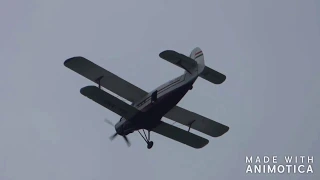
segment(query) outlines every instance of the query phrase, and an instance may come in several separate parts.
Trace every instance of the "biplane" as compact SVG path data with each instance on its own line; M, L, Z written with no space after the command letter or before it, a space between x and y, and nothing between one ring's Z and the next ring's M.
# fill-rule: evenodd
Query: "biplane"
M200 77L214 84L220 84L225 81L226 76L206 66L205 67L203 51L198 47L193 49L189 57L172 50L166 50L158 54L161 58L185 70L183 74L160 86L151 92L147 92L132 84L83 57L78 56L67 59L64 63L65 66L97 84L84 87L80 90L81 94L122 117L114 126L116 133L109 138L112 140L118 135L122 136L129 147L131 145L126 135L138 131L147 144L148 149L153 148L153 141L150 140L150 132L154 132L194 148L202 148L210 142L206 139L190 132L190 128L201 132L212 137L219 137L228 131L229 127L178 106L178 102L185 96L187 92L193 88L193 85L197 78ZM164 117L189 127L187 131L160 120ZM104 88L131 102L127 103L117 97L103 90ZM111 121L106 120L109 124L113 125Z

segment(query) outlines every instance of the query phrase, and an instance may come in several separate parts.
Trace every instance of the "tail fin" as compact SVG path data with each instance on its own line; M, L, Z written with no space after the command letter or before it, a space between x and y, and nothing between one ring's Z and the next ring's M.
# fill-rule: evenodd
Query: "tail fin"
M189 57L193 59L197 62L198 66L198 71L199 77L200 77L212 83L216 84L220 84L224 82L226 78L227 77L223 74L214 70L209 67L205 66L204 57L202 50L198 47L194 48L196 49L193 49Z
M186 70L185 74L188 74L192 76L197 75L202 78L212 83L216 84L220 84L224 82L226 78L226 76L206 66L205 65L204 60L204 56L202 50L198 47L193 49L189 57L179 53L172 50L166 50L160 53L159 56L163 59L177 66Z
M201 74L203 71L205 67L204 56L202 50L198 47L197 47L193 49L189 57L193 59L197 62L198 74Z

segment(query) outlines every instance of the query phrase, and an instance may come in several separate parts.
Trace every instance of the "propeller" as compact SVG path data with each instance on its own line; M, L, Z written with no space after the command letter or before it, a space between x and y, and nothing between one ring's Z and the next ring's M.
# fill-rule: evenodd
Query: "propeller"
M130 141L128 140L127 136L123 136L124 139L128 147L132 146L131 145Z
M124 139L128 147L132 146L131 145L131 144L126 135L122 135L122 136ZM106 119L105 118L105 122L114 127L114 125L110 120ZM112 141L118 134L117 132L111 136L110 137L109 139Z
M114 126L114 125L110 120L106 119L105 118L105 122L112 126Z

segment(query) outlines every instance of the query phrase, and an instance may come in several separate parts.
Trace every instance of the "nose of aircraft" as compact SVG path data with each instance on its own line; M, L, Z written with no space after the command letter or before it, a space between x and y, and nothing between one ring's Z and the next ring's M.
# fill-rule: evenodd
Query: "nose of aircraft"
M116 122L115 128L115 132L116 130L117 134L122 135L123 133L123 129L121 124L120 123L119 121L117 124Z
M130 142L124 133L123 123L118 122L114 127L115 127L116 133L111 136L110 137L111 142L117 135L121 135L123 137L129 147L131 144ZM105 118L105 122L106 122L111 125L113 126L112 122L106 119Z

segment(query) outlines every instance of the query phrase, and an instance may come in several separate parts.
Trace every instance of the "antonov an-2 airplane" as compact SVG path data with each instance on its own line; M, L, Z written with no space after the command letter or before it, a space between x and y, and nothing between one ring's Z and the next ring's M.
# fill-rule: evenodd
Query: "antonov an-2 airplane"
M89 86L83 87L80 91L83 95L119 115L122 118L116 123L115 128L116 133L109 138L112 140L118 135L123 136L128 146L130 146L130 142L127 138L128 134L138 131L147 144L148 149L152 148L153 143L150 139L150 131L154 132L194 148L201 148L208 144L208 140L190 132L190 128L194 129L213 137L219 137L228 131L229 127L177 106L178 103L192 87L197 78L200 77L214 84L220 84L225 81L226 76L206 66L205 66L203 53L201 49L197 47L191 53L189 57L171 50L162 51L158 56L176 65L185 70L184 74L160 86L149 93L124 80L90 61L82 57L75 57L68 59L64 62L65 66L94 82L99 86ZM162 121L162 116L189 127L188 131L182 129ZM101 86L109 90L131 102L131 105L102 90ZM144 133L144 137L140 131L141 129ZM149 131L147 136L145 130Z

